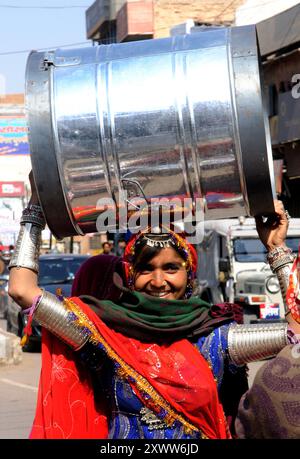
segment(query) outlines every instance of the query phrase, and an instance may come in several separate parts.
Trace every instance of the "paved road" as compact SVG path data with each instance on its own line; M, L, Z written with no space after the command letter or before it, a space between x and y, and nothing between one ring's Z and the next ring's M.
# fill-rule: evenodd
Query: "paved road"
M0 366L0 439L21 439L28 438L34 415L37 395L37 388L40 370L41 353L23 353L23 357L22 362L18 365L8 365ZM6 329L6 322L0 319L0 328Z
M41 353L23 353L23 357L22 362L18 365L0 366L0 439L24 439L28 438L34 416L37 394L38 381L40 372L41 358ZM251 385L257 369L262 365L262 362L257 362L249 365L249 382ZM0 320L0 328L5 329L6 325L5 321Z

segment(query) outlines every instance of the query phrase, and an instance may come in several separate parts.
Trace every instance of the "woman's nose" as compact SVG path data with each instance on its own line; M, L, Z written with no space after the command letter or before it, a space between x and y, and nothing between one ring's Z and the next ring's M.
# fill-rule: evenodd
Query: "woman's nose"
M162 286L166 285L166 281L165 280L163 271L159 270L154 270L150 281L151 285L157 288L164 287Z

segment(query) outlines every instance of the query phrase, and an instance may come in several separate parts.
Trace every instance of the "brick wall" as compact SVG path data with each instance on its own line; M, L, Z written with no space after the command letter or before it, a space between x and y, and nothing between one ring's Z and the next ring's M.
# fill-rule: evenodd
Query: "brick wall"
M235 9L245 3L245 0L161 0L154 0L153 3L154 29L154 38L160 38L169 36L169 32L172 26L185 22L188 19L193 19L194 21L206 23L233 23L235 18Z
M126 40L128 37L141 36L152 38L153 30L153 0L141 0L139 1L127 1L119 11L117 14L117 41L120 42Z

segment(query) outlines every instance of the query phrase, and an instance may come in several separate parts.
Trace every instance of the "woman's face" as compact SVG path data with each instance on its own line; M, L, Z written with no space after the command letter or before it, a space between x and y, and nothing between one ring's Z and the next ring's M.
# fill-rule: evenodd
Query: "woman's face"
M168 247L163 249L149 261L144 265L140 265L139 269L136 273L135 278L134 289L152 296L167 299L180 299L184 296L187 284L187 273L184 261L178 253L172 247Z

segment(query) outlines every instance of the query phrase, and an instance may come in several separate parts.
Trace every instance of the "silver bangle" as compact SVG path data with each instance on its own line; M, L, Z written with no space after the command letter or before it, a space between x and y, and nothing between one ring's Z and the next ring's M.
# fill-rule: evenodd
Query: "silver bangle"
M74 350L79 350L88 340L88 336L83 329L79 329L74 323L71 317L71 313L66 308L63 302L59 300L56 296L46 291L44 291L34 312L34 318L37 322L66 343Z
M285 246L286 247L279 246L281 247L276 247L271 251L267 253L266 257L269 264L272 264L273 261L279 257L283 256L284 255L292 255L292 250L289 248Z
M270 267L273 273L275 273L280 269L289 264L293 263L295 258L293 254L287 254L279 257L270 263Z
M237 365L243 365L247 363L275 356L283 347L289 344L288 337L288 323L274 323L271 324L237 325L233 324L229 326L228 339L228 350L231 361Z
M15 249L8 267L10 269L14 267L21 268L27 268L32 270L38 274L39 268L38 259L39 255L41 240L41 234L42 228L31 223L27 223L21 226L17 241Z
M289 285L289 280L291 269L293 264L291 263L290 263L285 265L276 271L276 273L279 283L283 300L285 312L285 316L286 315L290 312L288 307L287 304L286 299L287 289Z

